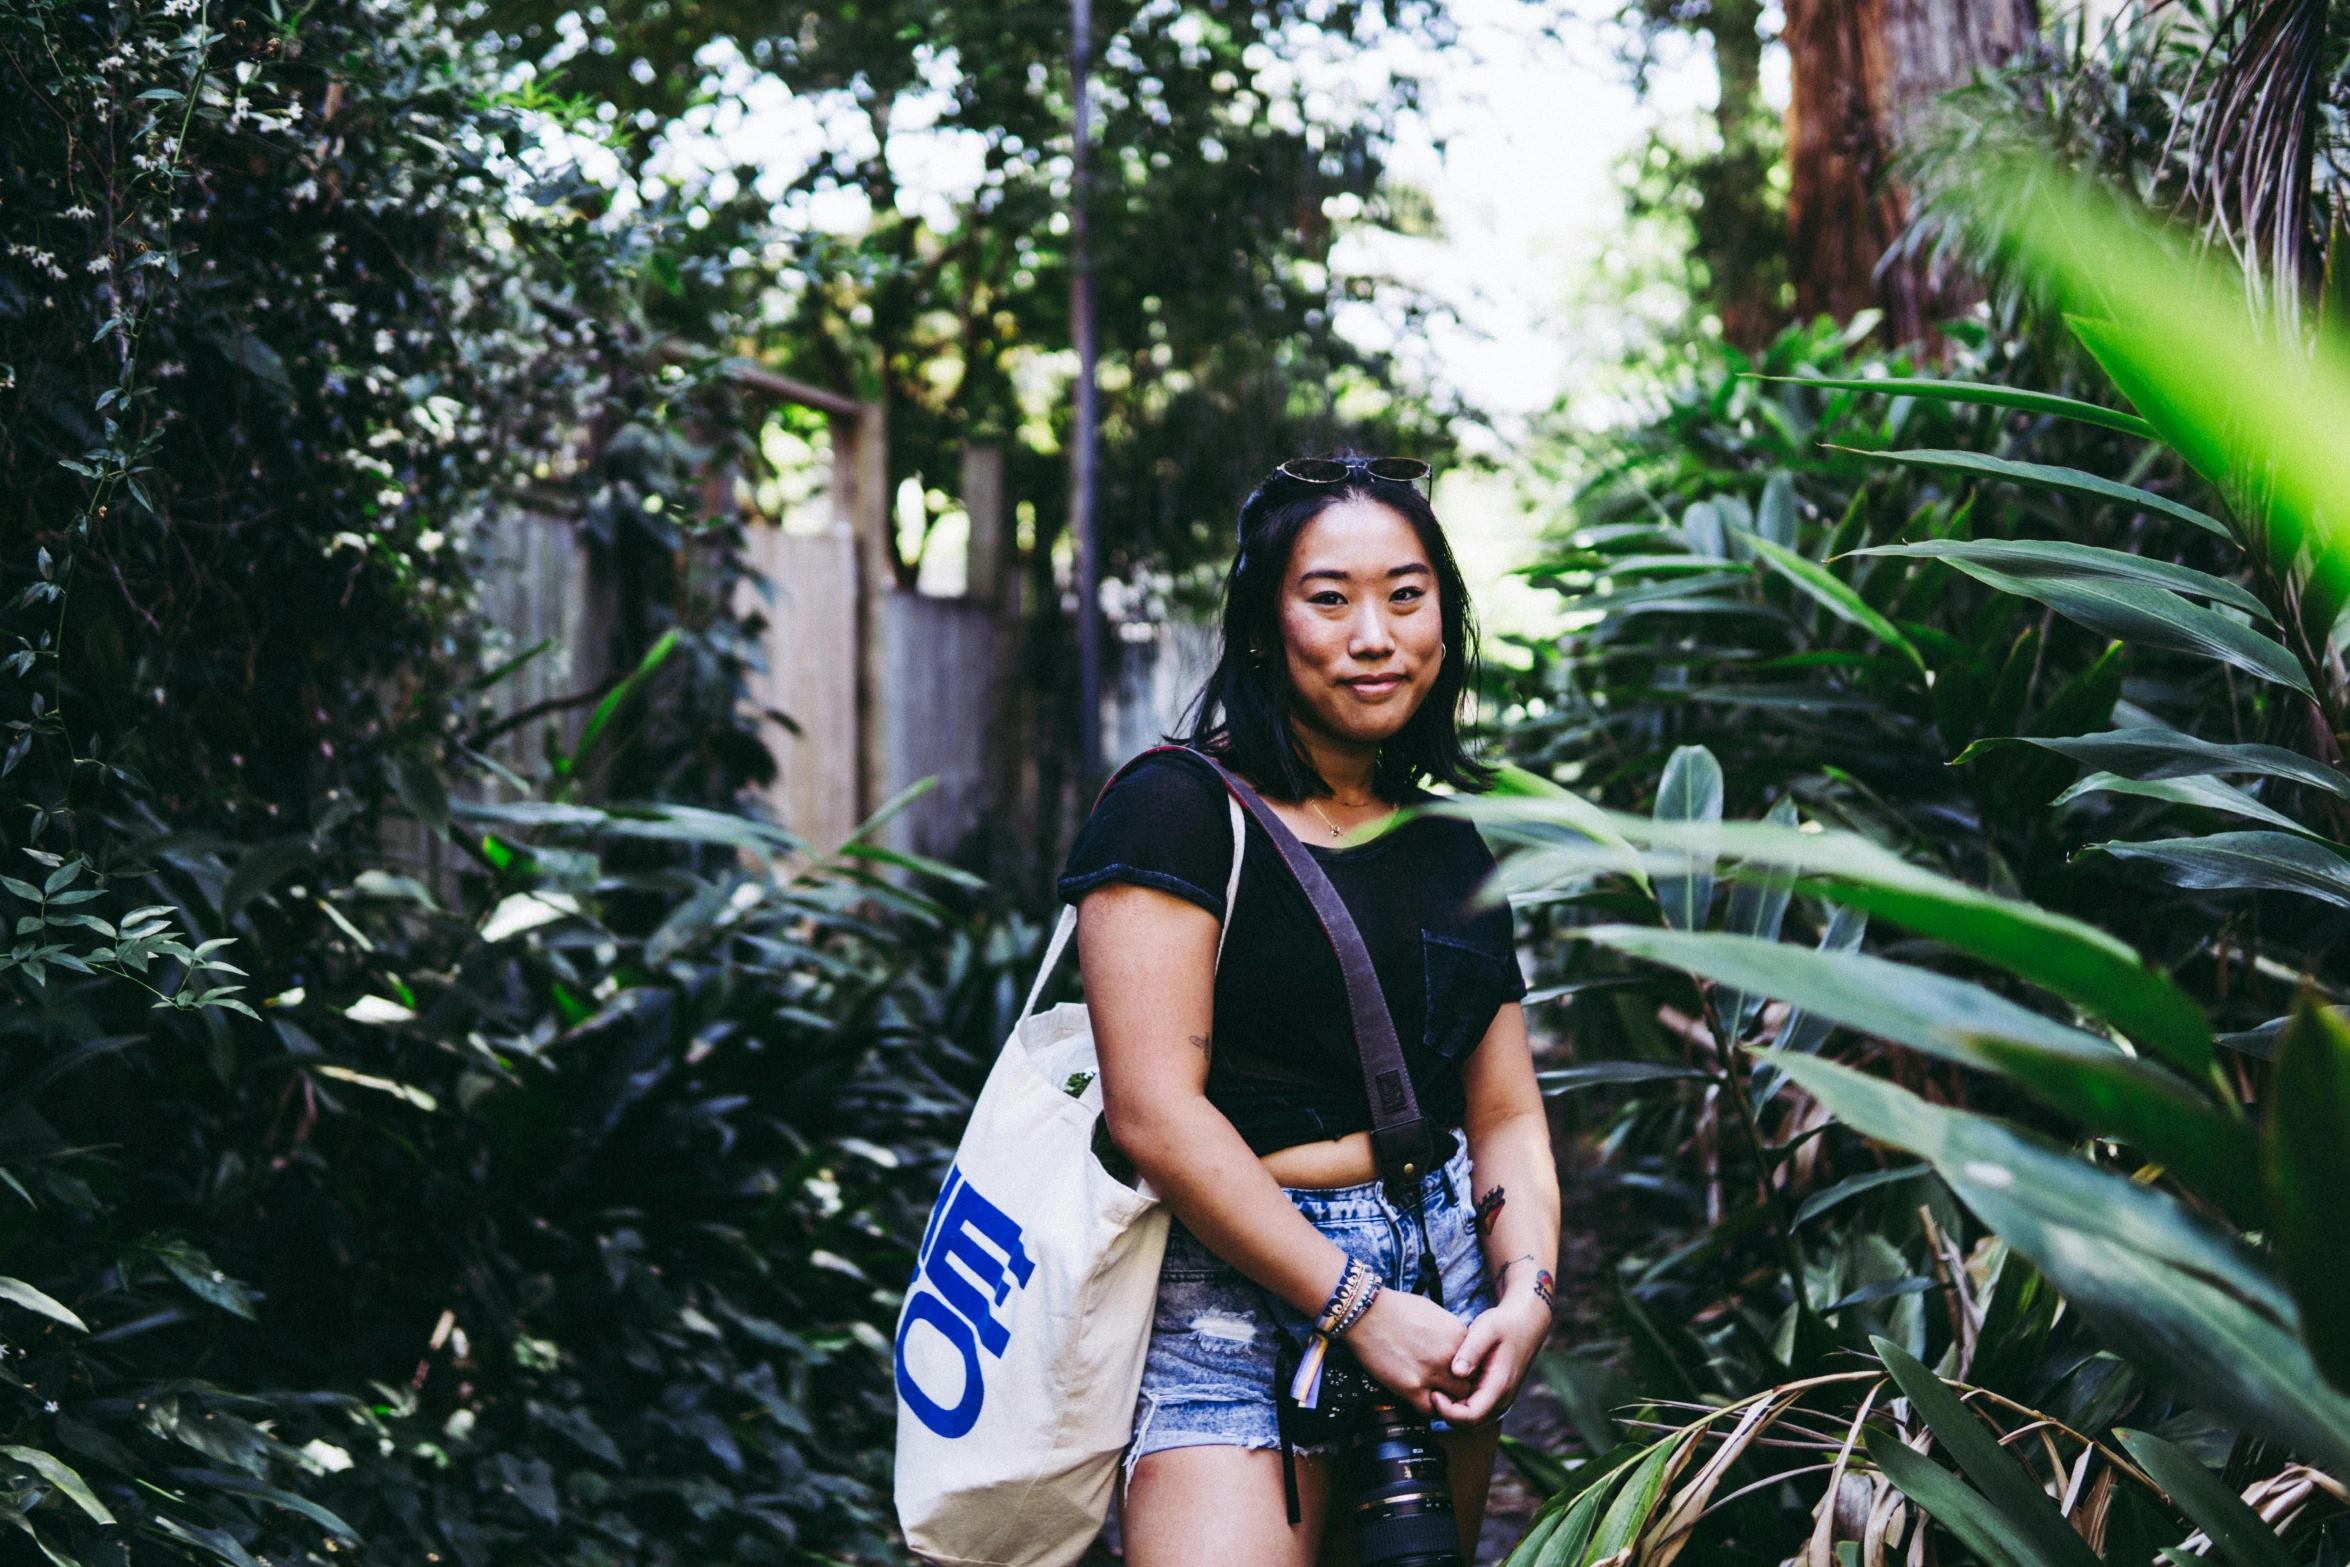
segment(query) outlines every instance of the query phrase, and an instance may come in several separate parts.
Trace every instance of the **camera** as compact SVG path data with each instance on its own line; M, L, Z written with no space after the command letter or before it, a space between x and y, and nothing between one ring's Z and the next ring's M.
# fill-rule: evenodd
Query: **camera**
M1359 1567L1464 1567L1445 1453L1429 1424L1366 1373L1341 1346L1334 1346L1325 1365L1317 1409L1286 1412L1303 1428L1295 1434L1307 1446L1335 1442L1340 1450L1339 1488L1332 1505L1352 1512Z

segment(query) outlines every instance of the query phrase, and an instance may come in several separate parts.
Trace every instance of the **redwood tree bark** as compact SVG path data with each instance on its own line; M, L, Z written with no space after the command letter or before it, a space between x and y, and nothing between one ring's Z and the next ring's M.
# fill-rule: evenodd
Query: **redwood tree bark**
M2005 61L2028 45L2037 29L2036 0L1787 0L1785 35L1793 80L1786 135L1790 172L1788 262L1801 317L1825 313L1842 321L1871 306L1885 311L1884 335L1890 343L1917 341L1965 297L1963 290L1938 289L1918 261L1880 265L1907 217L1907 198L1892 174L1895 151L1942 94L1965 84L1978 69Z

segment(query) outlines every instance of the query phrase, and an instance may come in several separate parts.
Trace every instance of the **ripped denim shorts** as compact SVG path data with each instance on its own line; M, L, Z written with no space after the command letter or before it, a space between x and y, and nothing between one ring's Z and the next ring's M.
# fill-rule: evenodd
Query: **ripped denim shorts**
M1293 1350L1304 1347L1314 1322L1222 1261L1178 1220L1171 1223L1127 1466L1157 1451L1193 1446L1280 1447L1274 1398L1277 1350L1284 1334ZM1495 1304L1471 1209L1470 1166L1464 1145L1422 1182L1420 1222L1375 1182L1345 1188L1286 1191L1301 1213L1342 1250L1370 1265L1388 1287L1411 1289L1420 1281L1423 1259L1432 1255L1445 1306L1465 1322Z

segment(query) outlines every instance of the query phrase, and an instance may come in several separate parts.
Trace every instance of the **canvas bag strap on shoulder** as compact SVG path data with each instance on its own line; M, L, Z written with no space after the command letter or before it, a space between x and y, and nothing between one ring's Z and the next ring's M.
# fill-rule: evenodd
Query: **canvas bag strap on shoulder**
M1033 1014L1074 933L1078 913L1074 905L1064 905L1015 1025ZM1217 944L1218 966L1237 900L1245 849L1245 831L1241 800L1236 796L1227 796L1234 851L1225 889L1224 912ZM1197 755L1183 747L1163 746L1149 749L1133 758L1110 780L1111 785L1147 756L1171 751Z
M1262 827L1292 873L1328 936L1341 967L1371 1119L1374 1160L1384 1182L1395 1192L1411 1186L1431 1167L1435 1145L1433 1130L1422 1114L1375 968L1356 925L1327 874L1291 830L1245 782L1205 752L1188 752L1214 769L1230 794Z

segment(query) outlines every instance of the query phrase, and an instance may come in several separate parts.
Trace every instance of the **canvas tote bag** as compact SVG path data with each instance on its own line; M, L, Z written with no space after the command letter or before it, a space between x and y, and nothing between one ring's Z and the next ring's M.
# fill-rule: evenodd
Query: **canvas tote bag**
M894 1341L898 1408L894 1499L908 1545L924 1560L947 1567L1065 1567L1086 1552L1106 1517L1120 1453L1127 1443L1149 1339L1169 1217L1155 1196L1112 1178L1091 1149L1103 1097L1088 1011L1080 1004L1034 1009L1074 930L1076 909L1063 908L1019 1020L987 1079L926 1228ZM1229 798L1234 850L1225 896L1225 929L1237 894L1245 841L1242 806Z

